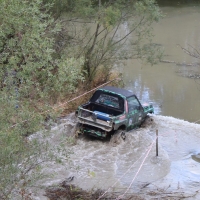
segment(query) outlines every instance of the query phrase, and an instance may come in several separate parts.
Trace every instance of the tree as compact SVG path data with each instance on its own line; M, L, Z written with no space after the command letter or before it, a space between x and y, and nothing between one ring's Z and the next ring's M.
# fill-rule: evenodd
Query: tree
M105 77L108 76L113 67L115 62L121 60L131 58L142 59L152 64L153 64L161 57L161 50L152 44L152 24L158 21L161 16L159 9L154 0L140 0L142 1L129 0L131 1L123 0L96 1L92 0L74 0L73 3L70 1L66 1L68 6L66 8L67 12L62 20L65 25L61 33L57 38L57 47L58 51L71 52L76 52L77 58L84 56L84 65L83 69L87 72L86 75L88 81L91 81L100 68L104 69ZM71 7L71 11L67 9L69 7Z
M6 199L13 198L20 194L23 198L27 186L33 184L34 180L38 178L42 175L40 169L42 163L47 160L55 158L49 148L48 142L43 143L35 138L31 140L26 137L32 133L42 129L44 120L47 115L55 115L55 112L50 108L51 98L55 101L60 96L68 94L76 88L78 81L82 81L81 67L83 62L82 58L77 59L71 56L59 54L59 58L55 58L55 41L54 39L60 30L59 22L54 20L48 12L48 9L52 6L49 4L45 5L39 0L1 0L0 3L0 118L0 175L1 179L0 184L0 199ZM41 132L42 137L46 136Z

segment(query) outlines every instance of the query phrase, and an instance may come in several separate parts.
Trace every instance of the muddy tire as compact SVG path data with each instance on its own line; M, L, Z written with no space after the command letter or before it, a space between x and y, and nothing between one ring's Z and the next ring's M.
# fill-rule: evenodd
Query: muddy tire
M126 138L125 134L125 130L120 129L118 130L113 134L116 135L120 135L123 140L125 140L125 136Z
M155 122L154 122L153 118L147 115L145 119L141 124L140 127L143 128L149 127L154 125Z
M110 143L112 146L116 146L125 141L126 138L125 131L120 129L121 130L118 130L111 136Z

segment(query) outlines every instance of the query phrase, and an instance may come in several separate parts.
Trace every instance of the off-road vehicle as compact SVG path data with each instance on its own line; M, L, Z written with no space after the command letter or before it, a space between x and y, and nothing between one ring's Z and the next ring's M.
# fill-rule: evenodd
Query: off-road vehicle
M118 130L122 130L127 131L139 127L144 121L148 113L153 113L154 109L152 105L147 103L143 104L139 101L136 95L132 92L128 90L123 89L110 86L106 86L97 90L96 91L88 102L84 104L79 106L75 114L78 117L77 132L90 135L95 137L104 138L115 133Z

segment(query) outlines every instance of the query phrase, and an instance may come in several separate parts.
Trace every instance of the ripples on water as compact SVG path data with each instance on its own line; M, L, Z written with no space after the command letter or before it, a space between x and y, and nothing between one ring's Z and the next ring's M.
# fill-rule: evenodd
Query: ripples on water
M159 63L154 66L149 66L141 61L133 60L127 60L125 64L121 69L124 76L125 86L126 88L131 90L137 94L138 98L144 101L152 102L155 108L155 113L167 116L171 116L193 122L200 120L199 112L200 113L200 83L199 79L189 78L188 77L192 77L199 73L200 75L200 67L198 66L177 65L174 63ZM154 32L155 36L153 42L162 46L164 50L164 55L163 60L167 60L179 63L187 63L185 64L199 63L200 60L191 57L184 53L181 47L186 48L193 47L198 48L200 43L200 28L199 24L200 14L200 6L180 6L176 7L163 7L161 8L165 16L160 22L154 25Z
M71 156L71 163L67 162L63 165L55 164L49 164L44 170L49 174L54 174L54 177L43 182L44 185L49 185L56 184L71 176L75 177L72 183L84 189L98 188L107 190L109 188L113 191L124 193L130 186L129 192L137 192L148 196L149 192L163 190L167 188L167 192L175 192L176 194L184 192L184 194L189 195L200 189L200 163L196 161L200 152L200 125L195 124L169 117L152 115L153 121L148 121L144 127L126 133L126 140L124 141L119 136L114 136L111 140L104 141L85 137L78 139L76 144L71 146L66 142L66 147L68 147L74 152ZM51 130L51 141L53 146L55 138L59 138L65 136L69 137L70 133L67 127L75 124L73 114L65 119L62 123ZM156 129L158 130L159 140L159 155L156 160L156 148L154 143L150 151L151 145L155 138ZM150 150L149 153L145 160L148 150Z

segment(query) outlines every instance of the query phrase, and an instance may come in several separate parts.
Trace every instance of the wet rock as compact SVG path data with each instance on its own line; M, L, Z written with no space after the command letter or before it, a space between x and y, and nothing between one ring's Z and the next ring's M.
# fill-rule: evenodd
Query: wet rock
M195 161L200 163L200 153L196 155L193 155L191 156L194 161L195 159Z
M61 182L60 186L65 187L69 184L69 182L73 181L74 177L75 176L71 176L67 178L67 179L62 182Z

